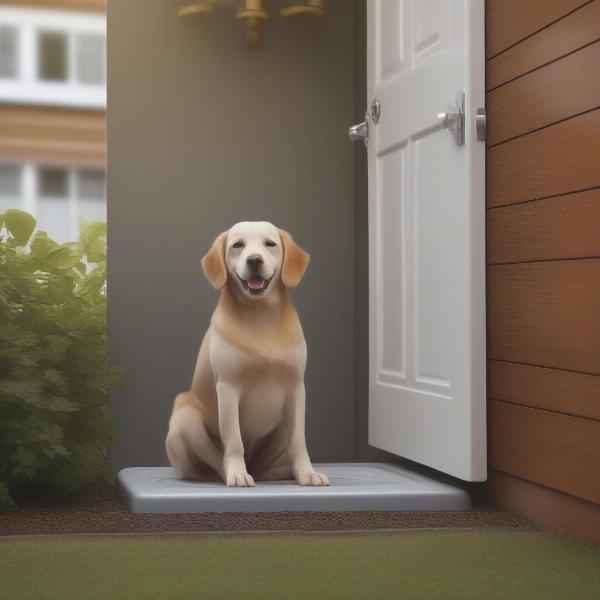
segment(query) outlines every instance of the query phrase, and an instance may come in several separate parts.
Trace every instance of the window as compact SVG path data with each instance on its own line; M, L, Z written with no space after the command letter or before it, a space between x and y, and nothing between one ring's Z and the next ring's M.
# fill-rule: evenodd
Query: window
M106 17L102 14L76 11L48 10L16 6L1 6L0 15L0 103L26 103L95 108L102 109L106 107Z
M22 185L21 178L21 169L19 165L11 164L4 164L0 163L0 213L9 208L19 208L21 204Z
M39 164L31 162L13 163L0 161L0 213L9 208L19 208L30 212L36 217L38 229L47 233L52 238L61 243L78 239L80 221L106 221L106 174L104 168L93 166L76 167L68 165Z
M91 200L104 199L105 195L105 171L101 169L86 168L88 169L80 169L77 173L77 195L79 198Z
M11 164L0 164L0 196L19 196L21 192L21 170L19 165Z
M69 181L69 170L64 167L56 167L45 166L37 168L37 200L34 213L38 221L38 227L54 239L58 241L67 241L72 228L70 222Z
M40 32L38 35L38 77L43 80L50 81L66 81L68 77L68 41L65 34L57 32Z
M18 69L18 36L16 27L0 25L0 78L16 78Z
M78 220L93 221L106 221L105 182L106 177L104 169L88 168L82 168L77 171L76 176L76 194L78 201L77 205L78 211Z
M68 172L67 168L57 167L43 167L38 170L38 193L40 197L67 197L69 193Z
M105 83L106 76L105 69L105 36L98 34L90 34L86 33L76 35L75 62L76 80L83 84L94 84L99 85Z

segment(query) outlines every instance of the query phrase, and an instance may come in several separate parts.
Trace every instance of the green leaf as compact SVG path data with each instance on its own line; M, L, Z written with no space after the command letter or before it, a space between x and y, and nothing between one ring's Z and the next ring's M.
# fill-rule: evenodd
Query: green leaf
M34 236L31 243L31 258L41 258L61 247L60 244L49 238L46 232L38 231Z
M29 240L37 224L36 220L30 213L16 209L7 209L4 214L4 219L7 230L13 237L18 245L25 246Z
M106 464L105 447L116 431L114 418L107 405L107 391L123 380L122 370L109 364L106 315L106 225L102 223L83 224L79 241L60 245L41 231L31 236L35 223L34 218L20 211L8 211L0 220L0 487L0 503L12 501L21 486L32 486L46 493L69 493L103 476ZM29 243L27 251L22 245Z
M90 263L99 263L105 260L106 254L106 243L100 240L94 240L87 245L85 249L85 253Z
M89 263L104 263L106 260L106 254L107 250L106 243L106 223L100 222L82 222L80 226L80 240L81 252L86 255Z
M46 401L46 405L49 410L53 412L60 412L67 413L76 412L80 410L81 408L78 403L63 397L54 396L50 396Z

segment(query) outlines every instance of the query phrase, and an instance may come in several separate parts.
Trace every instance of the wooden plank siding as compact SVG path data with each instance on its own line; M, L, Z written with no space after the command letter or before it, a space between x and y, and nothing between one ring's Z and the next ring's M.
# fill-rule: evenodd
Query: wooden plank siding
M600 524L600 85L596 65L600 63L600 0L486 0L486 105L488 117L487 157L487 265L489 492L492 502L505 509L512 510L564 532L600 542L600 527L588 526L592 520Z
M486 0L486 57L491 58L527 37L539 31L585 4L588 0Z
M560 20L550 25L529 38L524 39L519 43L487 62L486 69L486 89L489 90L562 57L600 39L600 5L596 2L589 2Z
M516 79L488 93L486 102L489 125L487 129L487 142L490 146L558 122L562 120L600 107L600 77L590 75L600 63L600 40L567 56L562 60L551 63L531 73L527 76Z
M486 155L487 163L487 206L500 206L565 194L600 186L600 108L504 143L488 148Z
M488 364L488 395L490 399L533 408L592 419L600 421L600 377L556 369L492 360Z
M487 272L488 357L494 359L600 375L600 259L579 259L500 265L489 265Z
M496 264L546 260L568 259L582 257L600 257L600 188L521 204L498 207L487 212L487 264Z
M600 480L598 469L600 462L600 422L592 420L549 412L492 400L489 404L489 417L494 426L490 433L489 461L492 468L565 492L585 500L600 504Z
M516 511L534 521L545 524L551 524L553 528L560 532L573 535L596 544L600 538L600 520L598 516L598 504L587 502L559 491L496 471L491 471L488 482L490 494L499 508L509 511Z
M64 162L94 164L104 164L106 159L106 116L104 111L1 105L0 110L0 160L46 160L52 162Z

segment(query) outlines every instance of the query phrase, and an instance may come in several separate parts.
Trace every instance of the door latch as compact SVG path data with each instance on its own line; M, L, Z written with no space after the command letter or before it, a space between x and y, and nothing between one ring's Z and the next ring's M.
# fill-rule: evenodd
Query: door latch
M463 91L459 91L457 94L456 106L450 108L445 112L437 114L438 119L441 123L442 128L447 129L454 137L457 145L464 145L465 141L465 95Z
M476 118L475 116L476 126L476 131L477 139L482 141L486 140L486 108L478 108L476 112Z
M376 97L372 102L370 108L370 115L372 120L374 124L378 124L381 114L381 106L379 101Z

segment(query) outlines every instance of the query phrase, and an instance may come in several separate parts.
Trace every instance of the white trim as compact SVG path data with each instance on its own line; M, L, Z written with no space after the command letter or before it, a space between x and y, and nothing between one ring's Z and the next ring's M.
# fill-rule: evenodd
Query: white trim
M24 210L33 214L35 212L37 196L37 189L36 166L32 163L22 163L22 194L23 210Z

